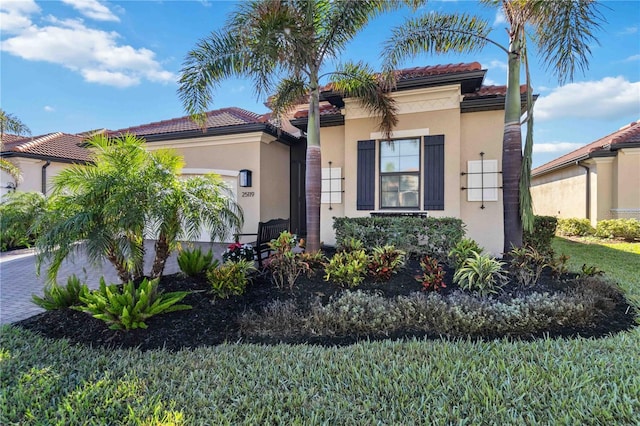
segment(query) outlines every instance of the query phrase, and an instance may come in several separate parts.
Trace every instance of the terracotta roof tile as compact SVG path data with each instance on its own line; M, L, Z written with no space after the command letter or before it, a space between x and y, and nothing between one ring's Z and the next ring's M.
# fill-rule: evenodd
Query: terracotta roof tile
M396 74L399 81L407 80L429 76L445 74L452 74L473 71L477 71L482 69L481 64L477 62L470 63L446 64L438 65L434 65L397 70Z
M640 121L631 123L612 133L553 160L532 170L532 175L539 175L551 170L574 162L587 157L593 152L610 150L614 144L614 148L619 148L619 145L630 143L640 143Z
M79 161L90 161L90 151L86 148L82 146L83 138L77 135L67 134L58 132L38 136L18 139L9 143L5 143L4 152L22 153L39 156Z
M8 145L13 143L17 141L25 139L25 136L22 136L13 134L9 134L5 133L2 137L2 142L4 145Z
M320 105L320 116L335 115L341 115L341 109L330 104ZM298 110L294 115L294 119L303 118L308 117L308 109Z
M140 136L180 132L184 131L201 130L200 126L192 120L190 116L186 116L178 118L145 124L108 132L111 135L115 135L129 133L135 134ZM264 123L268 119L263 115L259 115L239 108L232 107L206 112L205 128L214 128L230 126L260 123Z
M480 87L477 91L473 93L465 94L465 99L474 98L486 97L493 96L505 96L506 92L507 86L500 86L493 85L489 86L484 86ZM526 85L520 85L520 93L522 94L526 93L527 87Z

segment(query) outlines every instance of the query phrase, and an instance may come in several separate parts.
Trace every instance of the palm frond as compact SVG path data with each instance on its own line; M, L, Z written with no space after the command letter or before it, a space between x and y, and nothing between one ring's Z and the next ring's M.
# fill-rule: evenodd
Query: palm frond
M10 133L18 135L30 135L31 132L28 126L22 122L19 118L12 114L8 113L1 109L0 110L0 142L1 142L5 133Z
M355 99L359 104L373 115L380 116L379 128L388 138L393 128L397 123L397 107L394 99L390 96L390 92L384 89L379 77L375 74L371 68L361 63L346 63L333 74L331 80L334 90L342 93L347 97Z
M409 19L399 26L392 29L392 35L383 45L383 68L384 72L390 72L398 68L399 63L406 59L413 58L423 53L441 54L450 53L472 53L481 50L488 42L495 44L506 51L506 49L488 38L491 27L487 21L479 17L466 14L451 14L432 13Z
M551 72L555 74L562 85L567 81L572 81L577 70L584 72L588 67L591 50L591 45L598 43L595 33L605 21L600 9L601 5L597 2L590 0L582 0L544 1L538 0L531 3L530 7L533 9L532 22L535 28L535 40L543 62Z
M309 90L305 80L296 77L292 78L283 79L277 87L276 92L270 100L270 106L276 118L278 118L289 111L294 106L305 103L307 100Z

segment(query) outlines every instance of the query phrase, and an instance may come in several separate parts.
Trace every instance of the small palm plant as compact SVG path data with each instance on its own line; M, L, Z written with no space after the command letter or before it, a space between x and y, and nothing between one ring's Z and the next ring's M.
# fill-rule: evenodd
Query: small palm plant
M205 255L199 247L198 248L183 250L177 255L177 262L182 272L187 276L191 277L201 275L214 264L212 251L210 249ZM218 262L216 259L216 266Z
M453 281L458 284L461 288L479 293L482 297L492 294L497 293L508 277L503 270L505 263L496 260L489 256L473 252L471 257L467 258L459 269L454 274Z

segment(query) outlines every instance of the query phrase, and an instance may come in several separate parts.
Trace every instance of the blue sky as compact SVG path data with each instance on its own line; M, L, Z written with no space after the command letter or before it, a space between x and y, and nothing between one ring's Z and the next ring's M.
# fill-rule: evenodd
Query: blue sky
M116 129L183 116L184 112L176 93L178 76L186 53L213 30L221 29L235 3L226 1L128 1L62 0L56 1L4 0L0 3L1 49L0 105L4 110L17 116L30 127L34 135L58 131L74 133L97 128ZM593 55L586 73L578 73L573 82L560 86L552 74L539 66L537 56L531 60L534 91L540 95L535 112L536 117L534 167L614 131L626 124L640 119L640 1L604 1L602 11L607 22L597 34L600 44L591 46ZM409 12L405 10L378 18L350 44L340 60L362 60L379 70L381 45L389 35L389 28L402 22ZM506 84L506 56L498 48L488 47L483 52L473 55L421 56L405 63L402 67L477 61L489 70L484 84ZM234 106L260 113L267 111L262 99L257 99L249 81L227 80L216 93L211 109ZM497 12L471 1L431 1L417 13L435 10L449 12L462 11L480 14L494 23L493 39L506 43L505 24Z

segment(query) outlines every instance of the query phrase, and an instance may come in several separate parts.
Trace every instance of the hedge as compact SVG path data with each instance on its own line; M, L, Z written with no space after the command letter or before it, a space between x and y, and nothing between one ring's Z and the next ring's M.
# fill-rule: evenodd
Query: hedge
M534 228L532 232L523 231L523 242L525 246L530 246L534 248L539 252L544 254L548 254L552 252L551 244L555 235L558 222L557 217L547 216L534 216Z

